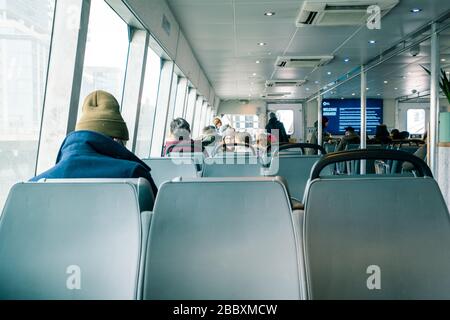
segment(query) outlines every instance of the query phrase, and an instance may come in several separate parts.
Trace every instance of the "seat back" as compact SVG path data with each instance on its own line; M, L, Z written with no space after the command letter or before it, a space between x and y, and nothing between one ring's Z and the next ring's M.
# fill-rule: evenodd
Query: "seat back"
M234 155L228 156L211 158L207 158L204 163L203 170L203 177L253 177L262 175L262 168L258 158L255 156L241 156Z
M346 178L318 177L320 170L315 168L312 172L312 180L308 185L306 194L304 239L309 298L316 299L450 299L450 278L447 273L450 268L450 252L447 247L450 242L450 222L449 213L438 186L425 164L420 159L416 160L412 159L419 167L420 178L412 177L363 176Z
M136 299L138 290L138 277L140 265L141 235L140 212L136 188L129 183L58 183L19 183L12 188L7 199L0 225L0 299Z
M197 173L196 160L190 157L170 157L165 158L156 158L144 159L143 161L152 169L151 174L154 181L158 189L164 182L169 181L177 177L189 178L193 178L197 177Z
M43 179L38 182L53 183L95 183L99 184L104 183L104 184L115 183L128 183L132 185L136 189L138 196L139 203L139 207L141 212L148 211L152 211L154 204L154 197L152 189L150 184L147 180L143 178L133 179L108 179L104 178L100 179L82 178L84 179Z
M304 190L310 176L311 169L316 162L322 157L318 155L305 156L299 155L282 155L278 156L274 156L271 161L270 169L266 173L267 176L281 176L286 179L290 193L296 200L303 201Z
M204 178L195 180L164 183L159 191L155 206L147 250L143 294L144 299L214 299L299 299L303 297L302 265L301 250L294 228L289 200L284 186L277 178L225 178L217 179Z

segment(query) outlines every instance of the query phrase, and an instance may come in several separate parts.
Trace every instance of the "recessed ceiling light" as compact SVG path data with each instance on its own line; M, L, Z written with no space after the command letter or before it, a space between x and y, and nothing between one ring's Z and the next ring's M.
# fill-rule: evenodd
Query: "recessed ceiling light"
M315 84L319 84L319 81L315 81Z
M355 96L356 94L357 93L352 93L352 96Z
M341 100L344 100L344 97L341 97Z
M401 78L405 79L408 77L404 76Z
M369 90L368 86L366 89L367 90Z
M258 60L255 62L258 64L261 62Z
M275 15L275 12L267 12L263 14L266 16L271 16Z
M398 90L397 86L396 88L395 86L394 90Z
M415 8L411 9L411 12L414 13L418 13L422 11L422 9L420 8Z
M264 46L267 44L264 42L259 42L258 45L260 46Z
M376 42L376 40L369 40L369 44L375 44Z
M379 94L378 92L377 96L381 96L380 92Z
M306 87L306 91L309 91L311 89L307 88Z
M333 74L329 71L329 72L326 73L329 75Z
M351 60L349 58L345 58L344 61L345 62L349 62Z
M386 80L385 79L384 84L388 84L388 81Z
M254 73L251 75L255 76L258 74Z
M444 57L442 60L441 58L441 62L446 62L446 59Z

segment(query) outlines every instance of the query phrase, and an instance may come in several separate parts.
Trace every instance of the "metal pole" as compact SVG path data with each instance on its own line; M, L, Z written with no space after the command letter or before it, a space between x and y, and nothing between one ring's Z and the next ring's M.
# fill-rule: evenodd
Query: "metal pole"
M366 73L364 69L364 66L361 66L361 118L360 127L361 125L360 134L360 148L362 149L366 149L366 142L367 134L366 125L367 121L366 116L367 112L366 89L367 81L366 77ZM365 160L361 160L360 170L360 174L362 175L366 174L366 162Z
M429 149L429 164L434 176L438 177L437 168L437 153L438 127L439 123L438 119L439 115L439 79L440 75L439 46L439 36L437 32L437 25L435 22L432 24L431 45L431 72L430 95L430 127L429 138L430 142Z
M318 109L318 116L317 135L317 143L318 145L322 145L323 141L322 140L323 135L322 116L322 97L319 93L318 99L317 97Z

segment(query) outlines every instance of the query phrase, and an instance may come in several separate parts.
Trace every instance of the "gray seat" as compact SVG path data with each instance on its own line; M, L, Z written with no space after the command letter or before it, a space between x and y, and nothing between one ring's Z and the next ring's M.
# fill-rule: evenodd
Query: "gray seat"
M304 278L301 246L299 242L301 227L294 230L294 225L301 226L302 215L299 211L292 214L290 204L285 187L277 178L259 178L204 178L187 181L173 181L162 185L157 198L149 238L143 288L143 299L192 299L300 299L304 297Z
M108 183L128 183L134 186L136 189L138 196L140 210L141 212L148 211L152 211L154 203L154 197L152 189L150 184L147 180L143 178L135 179L108 179L104 178L100 179L90 179L85 178L81 179L43 179L38 182L53 183Z
M195 159L190 157L173 157L169 158L157 158L143 159L144 162L152 169L151 173L154 181L158 189L164 182L169 181L177 177L190 178L194 178L198 176L197 170L196 163Z
M304 191L309 178L312 167L322 156L316 155L307 156L299 155L283 155L272 157L270 169L266 173L267 176L281 176L286 179L291 196L298 201L303 201Z
M126 182L102 183L54 183L19 183L12 188L7 199L0 225L0 299L136 299L139 295L138 279L140 267L141 246L142 242L141 221L137 190L132 184Z
M449 214L438 186L432 178L396 177L380 177L376 178L364 177L315 179L308 185L305 208L305 231L304 236L309 298L316 299L450 299L450 251L448 247L450 240L450 223ZM371 286L378 280L370 279L371 274L379 277L381 289ZM375 275L375 268L379 267L379 273Z
M256 156L227 156L225 157L221 157L209 158L205 159L203 170L203 177L253 177L262 175L262 167L259 160Z

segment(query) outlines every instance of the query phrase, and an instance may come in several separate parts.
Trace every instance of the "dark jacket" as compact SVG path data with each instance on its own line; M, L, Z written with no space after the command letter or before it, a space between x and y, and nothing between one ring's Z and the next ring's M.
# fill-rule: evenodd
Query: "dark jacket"
M38 181L44 178L50 179L67 178L144 178L150 182L155 196L157 192L157 188L150 174L151 169L131 152L109 137L99 133L91 131L75 131L68 135L64 141L57 156L56 165L52 168L29 181Z
M348 145L351 144L360 144L360 137L354 132L349 132L342 138L336 149L336 151L341 151L345 150Z
M275 118L271 118L265 128L268 133L271 134L272 134L272 130L279 130L279 142L282 143L288 143L289 141L284 125L279 121Z

